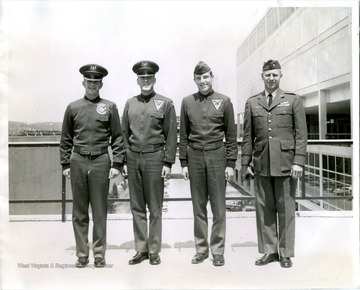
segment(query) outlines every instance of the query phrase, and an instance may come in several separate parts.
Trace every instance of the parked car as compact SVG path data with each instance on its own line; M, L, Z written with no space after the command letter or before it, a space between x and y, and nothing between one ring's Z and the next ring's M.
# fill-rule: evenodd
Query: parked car
M246 207L245 205L242 211L246 211L247 212L252 211L256 211L255 207L250 205L247 205Z
M234 212L237 211L242 211L243 207L243 201L235 200L236 201L232 200L227 200L226 203L226 211Z
M340 187L342 188L338 188L334 189L333 193L336 195L343 196L353 195L352 194L352 187Z

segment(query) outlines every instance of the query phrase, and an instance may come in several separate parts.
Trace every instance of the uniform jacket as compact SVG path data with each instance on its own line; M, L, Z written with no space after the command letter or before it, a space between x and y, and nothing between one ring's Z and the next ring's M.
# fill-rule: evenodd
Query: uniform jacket
M122 131L118 111L116 105L112 102L99 97L91 102L85 97L69 104L65 112L62 127L62 132L60 144L60 162L64 169L70 168L70 157L73 149L83 155L91 155L95 156L108 152L108 146L111 145L113 158L113 168L121 169L124 157L124 147L122 135Z
M233 106L229 97L212 91L209 95L205 96L198 92L188 96L183 99L181 107L180 122L180 134L179 157L182 167L187 166L187 145L195 149L206 150L216 149L224 145L225 140L227 156L227 166L234 168L238 150L236 135L236 128L234 120L234 115Z
M124 109L122 122L123 126L124 146L136 152L154 152L163 147L165 150L165 163L168 165L175 163L175 159L177 143L177 126L175 109L172 100L158 94L154 93L152 95L146 97L141 95L135 96L127 100Z
M244 124L244 132L242 146L242 150L241 165L248 165L253 162L255 173L262 176L289 176L292 164L304 166L306 158L307 134L307 130L305 113L301 99L298 95L284 91L279 89L270 107L268 106L264 92L249 98L246 103L245 107Z

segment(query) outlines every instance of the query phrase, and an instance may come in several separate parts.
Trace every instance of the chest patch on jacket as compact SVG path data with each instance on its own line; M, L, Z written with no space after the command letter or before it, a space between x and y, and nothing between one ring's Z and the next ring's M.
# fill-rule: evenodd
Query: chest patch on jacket
M157 110L158 110L162 107L165 102L166 101L160 100L158 100L154 99L154 103Z
M290 103L287 101L283 101L285 102L281 102L278 106L279 107L290 107Z
M107 108L106 104L100 103L98 104L96 109L99 114L102 115L106 114L107 110Z
M220 110L219 109L223 101L223 99L213 99L211 100L216 110Z

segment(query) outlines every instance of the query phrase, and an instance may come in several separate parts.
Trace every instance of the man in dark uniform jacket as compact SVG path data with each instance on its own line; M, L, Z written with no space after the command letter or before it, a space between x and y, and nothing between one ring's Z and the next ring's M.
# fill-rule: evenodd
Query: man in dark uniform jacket
M194 80L198 88L198 92L184 98L182 102L180 120L180 148L179 157L182 168L182 173L185 179L190 179L190 184L194 218L194 232L196 248L196 254L192 260L193 264L202 263L209 255L209 246L213 257L213 266L224 266L225 233L226 225L226 205L225 201L226 181L233 175L238 150L237 145L233 106L229 97L215 92L212 87L213 77L213 72L207 64L201 61L196 66L194 72ZM210 240L210 246L208 240L208 228L207 205L209 198L213 217L213 222Z
M89 64L80 68L80 73L84 76L83 85L85 89L85 96L80 99L69 104L64 115L60 145L60 155L63 174L71 180L73 199L73 215L72 219L76 243L76 254L78 258L76 267L81 268L86 267L89 261L89 244L88 240L89 220L89 205L91 205L93 221L93 253L95 260L94 267L105 267L107 200L109 190L109 178L113 178L120 174L122 167L124 155L122 132L117 107L113 102L103 99L98 94L103 85L102 79L109 73L104 67L96 64ZM113 159L112 166L108 152L109 145L111 145Z
M294 257L295 228L295 193L297 185L297 178L301 177L306 157L307 134L305 113L301 99L298 95L284 91L278 87L282 76L280 63L275 60L269 60L263 64L262 78L265 86L265 91L248 99L245 106L243 144L242 142L241 173L243 178L248 174L255 175L256 201L256 216L259 253L266 254L254 263L259 266L275 261L280 261L281 267L288 268L292 266L291 257ZM249 166L252 161L254 172Z
M128 176L129 184L131 210L133 217L133 225L136 255L129 261L130 265L138 264L149 258L151 266L161 264L159 253L161 249L162 237L162 211L164 192L164 178L170 177L172 165L175 161L177 142L177 129L175 109L173 103L170 99L158 94L154 91L155 75L160 67L154 62L146 60L137 63L133 66L133 70L138 76L137 82L140 87L141 94L127 100L124 109L122 122L125 147L127 148L126 155L126 164L123 169L123 175ZM149 229L147 221L147 207L150 213Z

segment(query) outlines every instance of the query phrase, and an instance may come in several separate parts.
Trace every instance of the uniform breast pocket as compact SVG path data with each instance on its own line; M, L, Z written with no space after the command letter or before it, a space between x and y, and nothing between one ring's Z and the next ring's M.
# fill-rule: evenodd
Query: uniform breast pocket
M209 114L209 116L210 120L211 120L215 123L217 124L218 123L222 124L223 122L224 117L224 113L222 112L213 112Z
M262 129L264 125L264 112L265 111L257 109L259 110L253 110L252 112L252 116L254 127L257 129Z
M293 117L292 108L290 107L278 107L280 108L276 108L277 123L278 127L293 127Z
M97 122L101 123L102 124L106 127L108 127L109 123L109 117L108 115L104 115L102 116L97 116L96 118Z
M164 113L160 112L152 112L151 115L151 121L153 124L162 125L163 123L164 117Z

